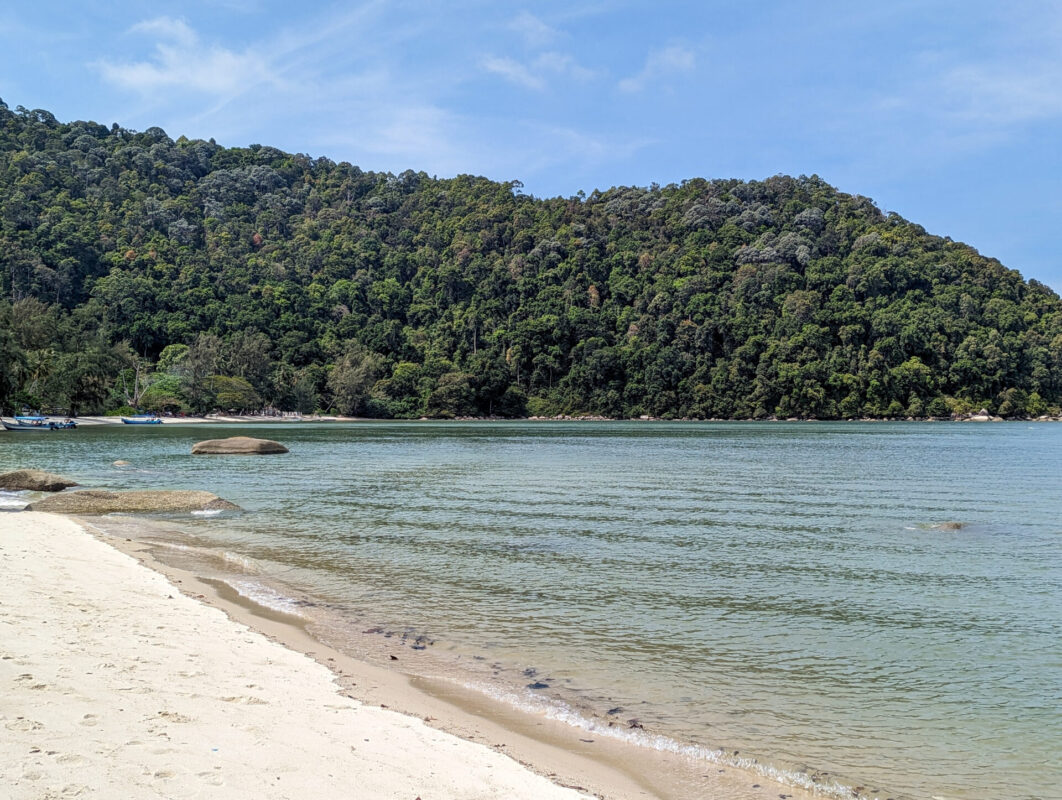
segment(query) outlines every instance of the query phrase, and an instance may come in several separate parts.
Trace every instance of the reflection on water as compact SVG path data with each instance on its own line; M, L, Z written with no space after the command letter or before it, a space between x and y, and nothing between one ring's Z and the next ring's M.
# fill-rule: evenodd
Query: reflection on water
M190 457L192 441L249 432L246 428L83 429L39 442L2 440L0 464L58 470L101 488L207 488L249 509L244 515L181 519L198 544L226 554L234 588L268 605L290 603L298 614L321 608L320 625L332 637L361 634L367 622L415 647L433 647L438 664L488 664L468 678L520 702L538 702L602 720L631 718L677 742L735 749L788 770L816 770L901 797L1047 797L1062 779L1056 755L1062 740L1062 562L1060 425L861 424L429 423L318 425L302 423L252 428L291 447L289 456ZM937 530L931 524L962 521L960 530ZM119 457L133 463L122 471L110 465Z

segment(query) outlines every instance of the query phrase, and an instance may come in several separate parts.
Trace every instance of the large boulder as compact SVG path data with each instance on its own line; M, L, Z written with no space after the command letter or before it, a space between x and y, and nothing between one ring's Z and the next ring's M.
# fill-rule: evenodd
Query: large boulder
M275 441L242 436L223 439L207 440L196 443L192 448L192 454L276 454L289 452L288 448Z
M27 510L68 514L104 514L118 512L182 512L204 510L239 510L238 506L207 491L160 490L122 491L83 490L54 495L27 505Z
M39 470L30 469L8 472L0 475L0 489L11 490L25 490L55 492L78 485L77 482L63 476Z

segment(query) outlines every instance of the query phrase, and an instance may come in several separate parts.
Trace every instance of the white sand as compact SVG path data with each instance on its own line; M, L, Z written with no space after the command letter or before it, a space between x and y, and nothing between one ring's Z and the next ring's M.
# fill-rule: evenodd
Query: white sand
M586 795L556 786L494 750L428 727L419 720L340 696L331 672L307 656L274 643L215 609L180 594L166 578L98 540L65 517L23 512L0 514L0 793L11 800L41 800L79 796L97 798L249 798L401 798L513 798L575 800Z

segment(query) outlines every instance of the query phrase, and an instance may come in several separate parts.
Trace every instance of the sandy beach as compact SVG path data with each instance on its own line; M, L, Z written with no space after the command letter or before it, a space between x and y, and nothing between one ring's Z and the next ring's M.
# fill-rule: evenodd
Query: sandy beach
M532 798L574 800L587 795L558 786L491 749L436 730L417 719L363 703L340 694L332 672L310 658L274 642L214 609L182 594L164 577L89 535L75 523L62 517L24 512L0 516L0 687L0 782L11 800L71 797L117 798L202 797L247 798Z
M814 795L746 772L595 736L558 721L526 713L453 684L410 676L333 650L287 618L272 618L195 574L153 559L150 546L112 531L136 530L135 518L116 518L109 534L92 521L27 511L0 514L0 707L0 783L11 800L74 797L115 798L391 798L413 800L500 798L642 800L809 798Z

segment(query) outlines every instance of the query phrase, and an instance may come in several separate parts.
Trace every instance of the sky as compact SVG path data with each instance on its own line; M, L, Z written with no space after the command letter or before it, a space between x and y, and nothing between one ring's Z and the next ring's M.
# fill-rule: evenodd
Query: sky
M1062 211L1062 3L1030 0L899 0L871 3L825 0L703 0L696 2L593 0L514 2L495 0L332 2L256 0L5 3L0 10L0 97L11 107L42 108L64 121L87 119L137 130L159 125L172 137L211 138L228 147L257 143L395 173L409 169L443 177L467 173L523 182L525 192L542 198L622 185L663 185L694 177L761 179L777 174L818 175L843 191L864 196L935 233L960 240L1062 293L1062 250L1056 242Z

